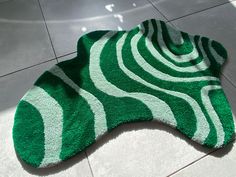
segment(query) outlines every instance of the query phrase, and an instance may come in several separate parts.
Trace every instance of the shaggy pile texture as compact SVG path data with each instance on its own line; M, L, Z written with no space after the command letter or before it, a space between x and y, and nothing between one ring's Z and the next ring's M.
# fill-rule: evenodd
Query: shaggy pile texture
M208 38L197 35L193 36L181 31L177 31L161 21L152 19L144 22L129 31L95 31L80 37L77 47L78 51L77 57L67 61L59 63L43 74L19 102L15 116L13 131L14 146L20 158L27 163L35 167L46 167L54 165L73 156L93 143L105 133L124 123L139 121L158 121L166 124L178 130L192 140L208 147L218 148L230 142L234 133L234 125L230 107L221 86L219 78L220 70L227 57L227 52L221 44Z

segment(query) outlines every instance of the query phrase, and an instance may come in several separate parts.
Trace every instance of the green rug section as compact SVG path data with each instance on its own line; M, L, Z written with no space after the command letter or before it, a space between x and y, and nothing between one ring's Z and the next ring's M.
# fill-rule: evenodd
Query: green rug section
M55 165L73 156L95 142L104 134L110 131L119 125L127 122L144 121L156 121L164 123L176 129L194 141L211 148L220 148L231 141L234 133L234 125L231 110L220 83L219 76L221 68L227 57L227 52L221 44L208 38L197 35L192 36L184 32L178 31L161 21L152 19L144 22L129 31L97 31L86 34L79 39L77 47L78 52L77 57L56 65L42 75L20 101L16 110L13 131L13 138L16 151L21 159L32 166L41 168Z

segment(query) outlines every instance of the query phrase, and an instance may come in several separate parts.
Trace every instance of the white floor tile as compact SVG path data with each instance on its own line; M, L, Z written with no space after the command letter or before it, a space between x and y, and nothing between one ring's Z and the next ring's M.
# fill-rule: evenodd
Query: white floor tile
M169 127L152 122L145 122L143 123L135 123L123 125L118 127L101 139L87 150L88 156L94 176L99 177L107 176L112 177L142 176L155 177L166 176L197 159L205 155L209 150L185 138L178 132Z
M56 60L52 60L52 61L41 64L28 69L11 74L0 78L0 111L3 111L9 108L15 107L20 99L21 99L28 89L30 89L33 85L33 84L36 80L44 71L48 69L56 63Z
M228 61L225 65L223 69L223 73L236 85L236 59L235 61L236 56L236 52L235 48L236 44L236 7L236 1L212 9L183 18L171 22L180 29L187 32L194 34L199 34L207 36L220 42L224 45L228 52Z
M21 163L17 157L15 152L12 137L12 129L14 121L14 115L16 106L20 98L25 94L27 90L31 88L36 79L46 70L53 66L56 62L54 59L53 61L42 64L10 75L0 78L0 142L1 146L0 155L0 176L16 176L21 177L34 176L45 175L54 176L58 176L65 177L63 176L80 177L91 177L91 173L86 156L82 153L71 159L63 163L57 167L46 169L41 169L41 170L30 167L24 163Z
M172 176L175 177L200 177L204 176L211 177L224 177L222 176L230 177L234 177L236 176L236 172L234 166L236 162L236 147L234 142L233 147L231 147L222 149L212 154L201 160L181 171L174 175Z
M94 4L94 0L69 0L65 1L61 0L40 0L42 4L43 8L43 10L47 13L45 14L48 20L54 20L58 19L63 20L69 20L80 18L78 19L89 18L99 16L114 14L119 13L122 11L132 9L134 10L136 7L140 7L150 3L146 0L122 0L118 1L110 0L101 0L95 3ZM71 19L71 17L75 17L73 18Z
M221 84L223 88L227 98L230 104L233 114L234 115L236 115L236 87L232 85L232 83L227 79L223 76L222 78L221 76Z
M230 0L174 0L176 1L170 0L151 0L156 7L160 10L160 12L164 14L167 19L170 20L178 18L195 12L203 10L209 8L225 3L229 1Z
M53 58L55 57L49 40L48 34L46 30L37 0L28 1L26 0L19 0L15 1L9 0L10 1L1 2L0 5L0 69L0 76L10 73L14 71L28 67Z
M178 170L196 160L204 156L209 151L185 138L176 131L161 125L154 124L149 122L150 123L139 123L124 125L116 129L88 149L89 159L94 175L98 177L103 176L147 176L166 176ZM235 155L236 148L231 144L218 152L213 156L211 155L195 164L178 173L177 176L195 177L206 176L235 176L236 172L232 166L236 158ZM234 115L236 112L236 88L231 85L223 76L222 78L222 85L231 105Z
M59 56L76 51L76 45L78 40L80 36L88 32L96 30L108 30L129 29L133 27L143 21L151 18L164 19L158 12L151 4L146 1L142 0L134 1L130 0L114 1L107 1L103 0L95 3L85 0L71 0L67 1L59 0L40 0L43 10L49 29L56 52L56 55Z
M173 129L156 123L147 122L128 124L118 127L87 149L94 177L137 176L166 176L178 170L203 156L211 151L189 140ZM130 0L110 1L102 0L95 3L91 0L40 0L57 56L61 56L76 51L76 44L79 37L84 34L91 31L108 29L112 30L129 29L143 21L150 18L165 19L152 5L145 0ZM0 0L0 76L47 60L55 57L51 46L43 20L37 0L30 1L22 0L15 1L9 0ZM38 170L21 163L15 153L12 140L12 128L14 120L15 108L19 100L30 87L41 73L55 64L55 60L0 78L0 165L0 176L37 176L41 175L58 176L79 176L88 177L92 175L84 152L54 168ZM236 47L236 1L173 21L172 23L180 29L195 34L205 35L222 42L228 51L229 59L222 72L236 85ZM178 172L174 176L196 177L201 176L236 176L236 171L232 166L236 161L236 150L234 143L210 155ZM228 0L179 0L175 1L165 0L152 0L157 8L170 20L227 2ZM236 88L223 77L222 83L234 114L236 116ZM71 59L77 54L73 54L58 58L59 62Z
M236 175L236 171L234 167L234 165L236 162L236 146L235 142L233 142L226 147L222 149L217 151L210 155L197 162L173 175L175 177L200 177L204 176L211 177L221 177L225 176L230 177L235 177ZM236 116L236 88L231 85L225 78L222 78L222 85L224 89L232 108L234 116L235 114Z
M77 52L74 52L74 53L61 57L57 58L58 60L58 62L60 62L72 59L76 57L77 56Z

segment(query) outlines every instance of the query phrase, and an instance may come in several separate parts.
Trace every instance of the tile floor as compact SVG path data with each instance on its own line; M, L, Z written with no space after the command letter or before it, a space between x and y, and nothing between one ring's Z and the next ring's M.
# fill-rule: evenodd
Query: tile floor
M147 123L138 123L121 126L82 153L56 167L50 169L38 170L27 166L18 159L14 151L11 132L15 108L18 101L31 86L37 77L44 71L56 63L72 58L76 55L76 42L82 34L98 29L128 29L146 19L153 18L165 20L179 29L195 34L202 34L222 42L228 50L229 59L222 72L222 84L231 105L234 114L236 114L236 48L236 1L222 0L119 0L102 0L98 1L92 0L16 0L0 0L0 145L0 176L54 176L109 177L124 177L129 176L133 177L182 176L190 177L207 176L232 177L236 176L236 171L233 167L236 162L236 147L234 143L221 150L214 151L202 147L190 141L177 132L162 125Z

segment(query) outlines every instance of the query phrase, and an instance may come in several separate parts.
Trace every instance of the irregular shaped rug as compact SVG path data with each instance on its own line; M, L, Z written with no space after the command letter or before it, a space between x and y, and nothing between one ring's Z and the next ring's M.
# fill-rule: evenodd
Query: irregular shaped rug
M177 31L160 20L148 20L129 31L95 31L81 37L78 42L78 55L74 59L59 63L46 72L36 81L34 85L19 102L15 116L13 131L14 146L20 158L27 163L35 167L45 167L54 165L73 156L93 143L102 135L123 123L139 121L158 121L166 124L176 129L194 141L209 147L218 148L230 142L234 133L234 125L230 107L221 86L219 78L220 70L227 57L226 51L221 44L208 38L196 35L192 36L184 32Z

